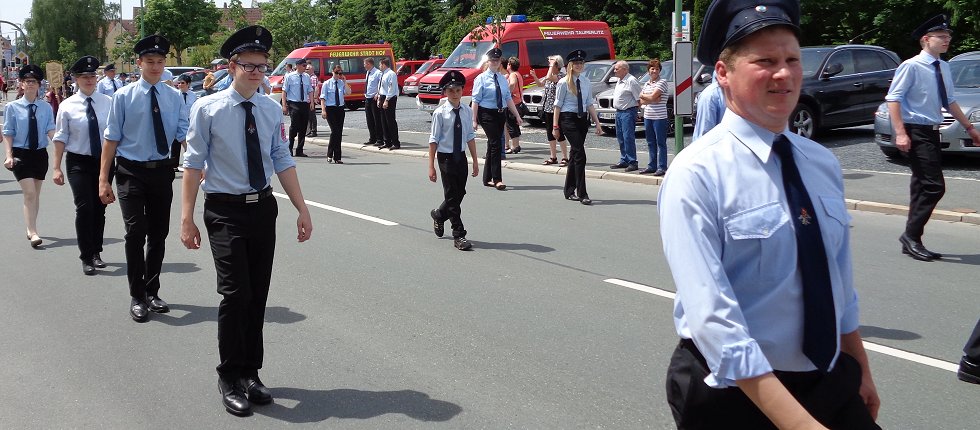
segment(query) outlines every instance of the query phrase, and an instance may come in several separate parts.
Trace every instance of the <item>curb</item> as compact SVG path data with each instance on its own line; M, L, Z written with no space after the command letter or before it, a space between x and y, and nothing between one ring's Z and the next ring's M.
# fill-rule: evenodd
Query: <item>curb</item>
M663 178L636 174L586 169L586 178L609 180L646 185L661 185ZM909 206L877 202L849 199L845 199L846 207L850 210L895 215L908 216ZM966 223L980 226L980 213L973 212L942 210L936 209L932 215L931 220ZM539 173L562 175L566 174L566 168L518 162L502 161L502 168ZM420 158L427 158L429 154L425 151L413 150L405 150L389 151L358 144L342 142L342 147L361 151ZM482 157L481 161L486 162Z

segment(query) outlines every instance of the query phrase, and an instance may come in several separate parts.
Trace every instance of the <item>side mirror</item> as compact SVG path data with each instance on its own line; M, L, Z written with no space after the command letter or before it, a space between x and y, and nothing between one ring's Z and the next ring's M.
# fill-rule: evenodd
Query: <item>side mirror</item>
M711 82L712 80L712 75L709 73L702 73L702 74L698 76L696 80L698 84L704 85Z
M615 76L611 76L607 81L607 83L611 84L616 83L619 81L619 78Z
M843 71L843 65L840 63L834 63L825 68L825 69L821 76L822 78L826 79L836 75Z

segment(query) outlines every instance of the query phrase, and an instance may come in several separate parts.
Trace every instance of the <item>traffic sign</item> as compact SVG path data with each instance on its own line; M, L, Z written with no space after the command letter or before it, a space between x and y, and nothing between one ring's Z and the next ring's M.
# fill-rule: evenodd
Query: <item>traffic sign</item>
M674 112L675 116L682 115L691 115L693 110L693 82L692 78L693 70L693 44L688 41L675 42L673 56L674 76Z

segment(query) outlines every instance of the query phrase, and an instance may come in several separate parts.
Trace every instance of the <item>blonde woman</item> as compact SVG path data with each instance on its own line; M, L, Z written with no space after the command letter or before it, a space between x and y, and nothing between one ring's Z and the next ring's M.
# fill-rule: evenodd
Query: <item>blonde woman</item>
M537 84L544 87L544 92L543 105L546 125L554 123L554 115L553 111L548 109L554 105L556 89L559 81L565 77L564 68L564 61L560 55L553 55L548 57L549 65L548 74L543 78L538 78L533 68L530 71L531 76ZM546 130L550 151L550 158L545 160L542 164L547 165L559 164L559 168L567 166L568 160L568 151L565 138L558 133L555 133L552 128L546 126ZM562 158L560 162L557 158L556 144L561 143Z
M571 147L570 157L564 189L565 199L580 201L584 205L591 205L592 201L589 197L586 189L585 178L586 157L584 145L591 118L592 122L598 124L598 118L593 101L590 80L578 78L584 68L586 53L582 50L575 50L568 55L569 72L567 76L558 83L554 105L554 117L551 129L559 131L561 135L566 136ZM601 128L596 128L596 135L602 135Z

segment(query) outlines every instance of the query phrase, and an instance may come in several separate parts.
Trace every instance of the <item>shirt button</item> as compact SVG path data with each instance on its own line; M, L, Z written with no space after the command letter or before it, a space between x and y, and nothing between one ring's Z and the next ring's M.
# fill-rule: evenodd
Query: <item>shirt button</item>
M767 228L763 228L762 231L763 234L767 234L769 233L769 229Z

